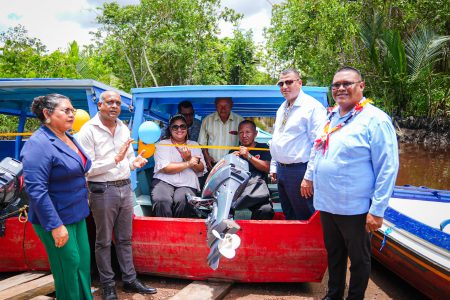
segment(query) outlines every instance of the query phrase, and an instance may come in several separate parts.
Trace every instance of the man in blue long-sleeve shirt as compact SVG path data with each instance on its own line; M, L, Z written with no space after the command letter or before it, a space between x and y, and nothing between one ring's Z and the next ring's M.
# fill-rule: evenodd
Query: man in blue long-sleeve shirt
M369 100L363 97L364 81L359 71L350 67L344 67L335 73L331 87L333 97L337 105L328 116L328 120L319 134L311 153L310 162L301 186L301 195L310 196L314 190L314 206L321 214L325 246L327 250L329 271L328 292L324 299L342 299L344 294L348 256L351 262L350 270L351 274L348 299L363 299L367 286L371 268L370 245L370 234L381 227L385 210L394 187L399 165L397 139L391 120L384 112L370 104Z

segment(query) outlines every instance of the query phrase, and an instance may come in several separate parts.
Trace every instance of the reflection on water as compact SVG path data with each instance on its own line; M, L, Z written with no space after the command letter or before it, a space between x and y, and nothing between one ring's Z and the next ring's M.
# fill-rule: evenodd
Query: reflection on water
M450 190L450 146L438 148L425 146L420 144L400 144L400 168L396 183L398 185L404 185L425 186L430 188Z

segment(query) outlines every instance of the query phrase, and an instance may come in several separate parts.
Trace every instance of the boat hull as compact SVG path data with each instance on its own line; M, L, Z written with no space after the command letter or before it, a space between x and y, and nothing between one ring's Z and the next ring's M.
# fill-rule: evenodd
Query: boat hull
M308 221L286 221L282 220L262 221L243 220L238 222L242 229L237 233L241 238L241 245L237 250L236 256L231 260L222 257L218 269L214 271L207 264L208 247L206 241L206 226L204 220L148 217L135 217L133 221L133 254L135 267L138 273L142 273L195 280L217 279L241 282L321 282L327 266L326 253L324 246L319 214L318 212ZM0 272L6 272L32 270L50 270L45 250L29 222L25 224L18 222L17 218L7 219L7 228L5 237L0 237Z
M218 269L214 271L207 265L207 256L209 252L206 242L206 228L204 220L188 219L176 219L141 217L136 217L133 226L133 252L136 270L140 273L144 273L195 280L217 279L241 282L321 282L327 266L326 252L324 245L319 213L318 212L308 221L254 221L248 220L236 221L242 228L237 234L241 237L241 245L237 250L236 256L230 260L222 257Z
M420 291L424 294L432 299L446 299L450 293L450 277L448 271L417 253L406 248L402 245L388 238L387 242L382 251L379 251L384 235L377 231L372 238L372 253L374 258L412 286Z

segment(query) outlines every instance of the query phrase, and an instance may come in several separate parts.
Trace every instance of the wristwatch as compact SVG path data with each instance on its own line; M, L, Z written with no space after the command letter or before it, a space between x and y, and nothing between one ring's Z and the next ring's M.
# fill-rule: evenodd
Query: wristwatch
M253 155L249 153L248 156L247 160L250 161L254 156Z

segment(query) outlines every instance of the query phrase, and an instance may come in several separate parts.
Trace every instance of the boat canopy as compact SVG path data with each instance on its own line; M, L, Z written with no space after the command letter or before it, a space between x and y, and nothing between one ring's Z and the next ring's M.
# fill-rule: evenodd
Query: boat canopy
M173 86L142 88L135 88L131 90L135 106L135 118L132 132L133 138L137 139L137 130L140 124L146 120L156 120L167 122L171 115L177 113L177 107L180 102L186 100L192 102L197 119L201 119L205 116L216 111L215 106L215 98L230 97L233 101L233 106L232 111L244 117L275 117L277 110L285 99L277 86L257 85L218 85L212 86L198 85L185 86ZM328 101L327 97L328 91L328 87L319 87L303 86L302 90L316 99L326 107L328 106Z
M10 79L0 78L0 114L5 114L19 116L25 113L29 117L35 117L30 111L31 103L35 97L52 93L58 93L66 96L70 98L74 107L78 109L83 109L89 112L92 118L97 111L97 101L101 93L106 90L115 90L121 95L123 104L121 118L126 118L131 116L128 109L132 102L132 98L130 94L124 92L94 80L86 79L21 79L12 78Z
M35 97L52 93L56 93L64 95L70 98L75 109L82 109L86 111L93 117L97 112L97 103L101 93L106 90L115 90L122 96L122 112L120 118L125 120L131 118L133 114L133 105L131 95L94 80L86 79L32 79L0 78L0 114L10 115L19 117L19 124L16 133L21 133L24 131L26 119L36 117L30 112L31 103ZM15 140L2 140L0 150L0 159L7 156L11 156L18 159L20 151L23 145L22 136L16 136Z

